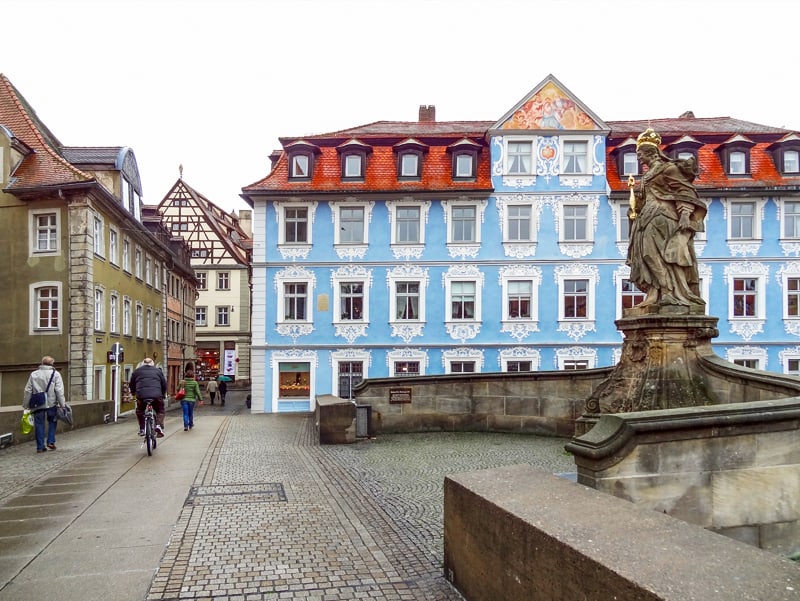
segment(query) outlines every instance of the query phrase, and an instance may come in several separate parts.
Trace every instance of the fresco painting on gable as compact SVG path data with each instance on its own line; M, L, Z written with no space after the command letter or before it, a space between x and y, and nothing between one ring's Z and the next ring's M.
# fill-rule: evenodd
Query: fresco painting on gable
M596 125L591 117L577 105L575 101L552 82L549 82L528 99L500 128L505 129L551 129L584 130L597 129Z

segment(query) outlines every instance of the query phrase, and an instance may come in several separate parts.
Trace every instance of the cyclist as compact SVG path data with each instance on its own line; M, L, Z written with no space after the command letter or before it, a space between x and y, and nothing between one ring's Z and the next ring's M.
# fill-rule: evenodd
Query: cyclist
M144 413L148 400L156 413L156 434L159 438L164 436L164 425L165 409L163 400L167 390L167 381L162 371L154 365L153 359L146 357L137 369L133 372L129 384L129 388L132 394L136 396L136 413L139 429L139 436L144 436Z

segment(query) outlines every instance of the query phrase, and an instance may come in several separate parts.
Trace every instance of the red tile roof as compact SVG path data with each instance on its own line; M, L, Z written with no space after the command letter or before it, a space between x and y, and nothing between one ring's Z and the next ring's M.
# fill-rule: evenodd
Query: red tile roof
M6 188L10 190L69 184L94 181L92 177L73 166L61 155L61 144L38 118L35 112L6 77L0 73L0 123L10 130L15 137L35 151L24 159L13 175L14 179Z

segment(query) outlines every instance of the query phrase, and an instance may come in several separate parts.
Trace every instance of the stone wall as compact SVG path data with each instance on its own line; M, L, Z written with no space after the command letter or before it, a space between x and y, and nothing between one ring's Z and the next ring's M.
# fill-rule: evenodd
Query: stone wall
M800 397L787 399L643 412L603 415L593 429L570 442L566 447L575 456L579 482L595 489L761 548L786 555L800 551Z
M658 601L730 601L734 599L756 599L760 601L797 600L800 589L800 570L794 562L726 538L671 517L585 487L525 465L448 476L444 486L444 573L468 601Z
M611 372L611 368L589 370L567 371L469 374L371 379L362 382L354 390L356 403L372 406L373 432L447 431L483 431L528 433L546 435L569 436L573 434L575 420L583 413L585 400L590 394ZM408 390L409 394L396 394L404 389Z

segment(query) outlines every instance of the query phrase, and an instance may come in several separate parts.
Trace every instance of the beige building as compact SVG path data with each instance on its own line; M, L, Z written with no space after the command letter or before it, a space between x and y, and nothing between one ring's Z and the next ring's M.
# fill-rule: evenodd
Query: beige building
M186 183L181 176L158 206L165 224L175 236L182 236L188 243L191 250L191 260L198 286L198 295L195 308L196 348L195 362L199 379L206 380L224 376L233 381L249 381L251 377L250 347L251 343L251 281L250 260L252 236L251 211L245 210L238 214L225 212Z

